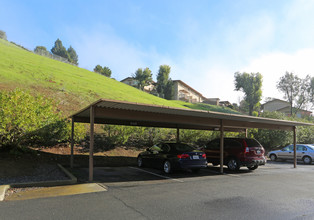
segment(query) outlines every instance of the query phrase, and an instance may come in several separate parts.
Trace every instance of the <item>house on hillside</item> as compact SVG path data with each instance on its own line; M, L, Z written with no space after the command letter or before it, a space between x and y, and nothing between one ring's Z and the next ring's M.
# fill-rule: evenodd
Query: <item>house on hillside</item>
M193 103L202 102L207 99L203 96L203 95L182 81L180 80L173 80L174 92L174 100L179 100Z
M233 103L232 105L229 101L219 101L219 105L225 107L231 107L232 109L233 105Z
M137 89L138 83L133 77L128 77L124 79L120 81L120 82L124 83L133 87L136 87ZM153 90L155 86L155 82L153 81L150 85L144 86L144 91L149 93Z
M202 102L204 103L218 106L220 103L220 99L218 98L205 98L207 99Z
M290 103L286 101L278 99L274 99L272 100L267 102L262 105L261 107L263 111L268 111L272 112L274 111L281 112L288 116L290 116L291 110ZM304 116L309 116L313 113L310 111L309 111L301 109L296 114L296 116L300 118Z
M204 97L201 93L196 90L182 81L180 80L173 80L173 88L174 94L173 99L175 100L179 100L192 103L205 103L213 105L221 106L225 106L229 107L232 106L230 102L226 101L222 101L221 102L219 98L208 98ZM128 77L120 81L121 82L131 86L137 88L138 82L132 77ZM144 87L144 91L150 93L154 90L156 84L154 81L149 85Z

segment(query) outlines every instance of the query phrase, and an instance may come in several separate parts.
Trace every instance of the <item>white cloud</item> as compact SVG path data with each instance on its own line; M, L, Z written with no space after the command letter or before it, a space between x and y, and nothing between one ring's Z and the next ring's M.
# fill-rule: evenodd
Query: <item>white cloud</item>
M128 39L117 35L112 27L107 25L97 25L87 30L83 30L75 28L68 28L67 35L72 43L72 45L76 50L79 55L79 66L91 70L98 64L102 66L108 66L112 71L112 77L121 80L126 77L130 76L139 68L149 67L152 71L154 79L160 65L167 64L171 66L174 65L172 60L166 55L160 55L154 47L148 48L142 48L142 45L130 42L125 39Z
M301 78L303 78L307 75L314 76L314 64L313 60L314 54L314 49L303 49L291 54L279 52L275 52L264 55L251 61L250 64L242 68L241 71L250 72L260 72L263 76L263 97L271 97L283 99L283 94L278 91L276 87L277 82L279 81L280 77L284 75L286 71L293 72Z
M98 64L102 66L107 66L111 69L113 73L113 77L117 77L117 79L121 79L125 76L129 76L139 67L143 66L144 62L142 58L145 54L136 47L136 45L129 43L115 34L114 30L109 26L101 25L97 25L99 26L92 27L88 30L82 30L74 28L68 28L67 33L68 37L79 55L79 66L91 70Z

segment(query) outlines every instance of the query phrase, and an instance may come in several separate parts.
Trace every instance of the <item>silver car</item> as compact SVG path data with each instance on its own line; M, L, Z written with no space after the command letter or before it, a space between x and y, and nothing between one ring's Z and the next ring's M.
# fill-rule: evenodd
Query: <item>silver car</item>
M314 146L310 144L297 144L296 147L296 154L297 160L304 160L302 161L306 164L311 164L313 159L314 159ZM273 161L275 161L278 159L286 160L289 159L294 159L294 147L293 145L289 145L284 148L280 150L274 151L272 151L268 153L268 157Z

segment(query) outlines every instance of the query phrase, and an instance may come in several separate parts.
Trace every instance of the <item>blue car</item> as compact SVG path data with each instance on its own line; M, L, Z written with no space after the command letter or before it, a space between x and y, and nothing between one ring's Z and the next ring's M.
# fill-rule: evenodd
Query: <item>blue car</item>
M189 169L194 172L198 172L202 168L207 167L207 162L205 153L199 150L197 150L188 144L180 143L167 142L165 143L160 143L148 148L143 152L139 154L137 158L137 162L139 167L151 167L159 169L163 169L164 172L168 174L176 170L182 169L185 170Z

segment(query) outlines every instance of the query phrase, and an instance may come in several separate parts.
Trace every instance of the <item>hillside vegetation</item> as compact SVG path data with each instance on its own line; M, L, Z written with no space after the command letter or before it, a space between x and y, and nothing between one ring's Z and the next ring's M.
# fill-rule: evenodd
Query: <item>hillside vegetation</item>
M222 108L215 106L204 104L192 104L179 101L170 101L154 96L122 83L94 72L38 55L23 49L7 41L0 39L0 90L12 90L18 87L27 90L34 94L39 93L47 97L52 98L59 104L59 108L64 112L64 116L68 116L76 111L101 98L151 104L182 108L187 108L237 113L228 108Z

